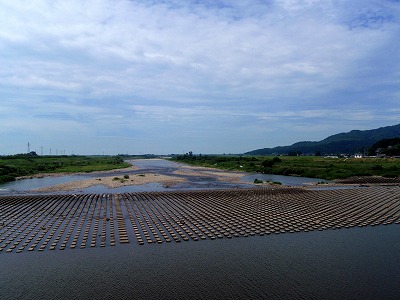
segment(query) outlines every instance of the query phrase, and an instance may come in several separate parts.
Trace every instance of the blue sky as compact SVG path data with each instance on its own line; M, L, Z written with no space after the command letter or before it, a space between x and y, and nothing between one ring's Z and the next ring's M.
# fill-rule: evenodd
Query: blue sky
M400 120L400 2L392 0L280 0L203 0L110 0L28 1L0 0L0 155L27 152L27 142L38 154L61 153L72 154L167 153L240 153L260 148L286 145L305 140L320 140L330 135L355 129L363 130L398 124Z

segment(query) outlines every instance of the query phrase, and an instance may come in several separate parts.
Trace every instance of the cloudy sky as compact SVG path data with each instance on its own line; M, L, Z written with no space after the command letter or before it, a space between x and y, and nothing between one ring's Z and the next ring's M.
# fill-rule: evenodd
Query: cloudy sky
M400 123L400 1L389 0L101 0L0 0L0 155L26 152L28 143L38 153L66 154L171 153L240 153L260 148L286 145L305 140L320 140L332 134L358 129L371 129Z

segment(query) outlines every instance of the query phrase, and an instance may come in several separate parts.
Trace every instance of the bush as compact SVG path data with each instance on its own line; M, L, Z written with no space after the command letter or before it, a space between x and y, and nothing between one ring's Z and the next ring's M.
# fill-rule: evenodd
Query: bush
M124 175L125 180L126 179L129 179L129 175L125 174L127 175Z
M275 157L271 160L275 163L282 162L282 161L279 157Z
M273 181L269 183L277 185L282 185L282 183L277 181Z
M16 178L10 175L0 175L0 183L6 183L4 182L14 181L15 179Z
M387 174L383 174L382 177L389 178L395 178L399 177L395 174L391 173L385 173Z
M374 165L374 167L373 165L371 169L374 170L382 170L383 169L382 165Z
M262 162L262 166L265 168L269 167L270 169L274 164L275 163L271 160L265 160Z

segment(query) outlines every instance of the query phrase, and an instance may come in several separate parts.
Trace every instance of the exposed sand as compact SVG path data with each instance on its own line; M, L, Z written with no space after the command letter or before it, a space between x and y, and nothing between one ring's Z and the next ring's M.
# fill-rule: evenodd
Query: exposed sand
M236 183L241 182L241 178L246 175L242 173L232 172L225 172L206 168L198 167L189 167L191 168L188 170L178 170L173 172L173 174L189 176L208 176L215 177L217 180L227 182L233 183L238 182ZM200 170L196 172L190 169L193 169Z
M169 186L177 184L185 181L185 179L173 176L162 175L158 174L150 173L146 173L142 174L134 174L130 175L127 179L122 176L117 177L113 176L74 181L65 183L43 188L36 189L32 191L39 192L47 192L68 191L80 189L84 189L89 187L99 185L103 185L109 188L116 188L124 186L135 185L141 185L151 183L159 183L165 186Z
M242 183L241 178L247 174L243 172L223 171L216 169L197 166L181 165L179 170L172 172L171 175L164 175L152 173L134 174L130 174L128 179L123 178L123 175L117 175L113 176L101 177L101 174L113 172L114 173L130 171L136 171L142 169L134 165L130 166L132 167L105 171L92 172L89 174L99 174L98 178L79 180L42 188L31 190L35 192L46 192L69 191L83 189L93 186L102 185L108 188L115 188L132 185L141 185L151 183L159 183L165 186L172 186L187 181L185 178L179 177L173 175L181 175L191 177L212 177L219 181L231 183ZM57 176L74 175L78 173L44 173L31 176L22 177L18 179L33 178L33 177L38 178L49 176ZM114 179L118 176L118 180Z
M33 175L31 175L16 177L16 180L29 179L35 178L52 177L59 177L71 175L75 175L94 174L101 174L113 172L128 171L135 171L141 169L138 167L133 165L130 167L118 169L114 169L106 171L95 171L87 173L83 172L78 172L74 173L70 172L56 173L41 173Z

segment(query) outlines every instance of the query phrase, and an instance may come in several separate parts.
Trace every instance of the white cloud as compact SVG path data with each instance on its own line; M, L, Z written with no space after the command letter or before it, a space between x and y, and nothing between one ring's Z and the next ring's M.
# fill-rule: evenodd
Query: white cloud
M41 116L61 117L66 112L72 116L70 122L81 124L92 122L92 133L125 130L127 135L129 126L135 127L135 135L169 122L175 132L179 127L197 126L195 131L199 132L199 122L206 124L208 136L212 126L223 132L229 131L235 121L237 128L245 128L252 119L259 126L264 121L282 123L304 121L306 126L324 118L353 121L355 126L368 120L377 126L392 119L376 112L378 105L385 112L398 102L398 79L399 59L397 38L399 30L399 4L391 1L328 1L308 0L264 1L251 0L241 1L127 1L123 0L61 1L36 0L32 1L0 1L0 92L4 95L0 102L7 107L6 111L17 111L22 115L32 115L27 109L34 107L41 110ZM7 119L0 120L4 133L13 128L13 123L3 126ZM356 108L361 105L360 109L350 112L344 111L350 106ZM137 120L130 119L130 112Z

